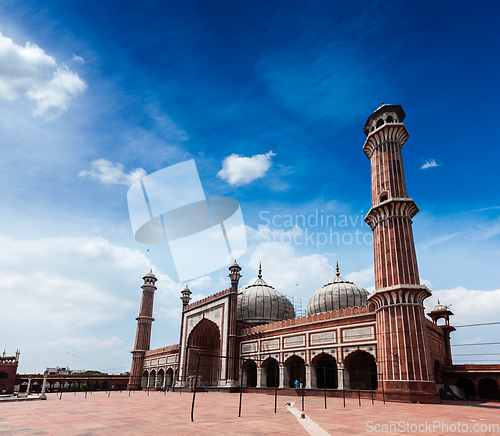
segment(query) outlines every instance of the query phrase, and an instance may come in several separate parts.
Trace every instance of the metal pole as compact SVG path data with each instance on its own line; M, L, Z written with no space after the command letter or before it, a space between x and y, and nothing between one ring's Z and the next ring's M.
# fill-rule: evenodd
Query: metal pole
M359 404L357 405L361 406L360 395L360 386L359 379L358 370L356 370L356 377L358 385L358 402Z
M278 362L276 363L275 376L275 413L277 413L277 390L279 381L278 366Z
M198 359L196 372L196 376L194 381L193 394L192 404L191 415L191 422L194 422L193 413L194 415L194 409L196 390L197 383L199 368L201 355L199 353L198 355Z
M375 403L373 401L373 386L371 376L370 374L370 389L372 396L372 407Z
M324 397L325 409L327 409L327 405L326 390L326 366L323 367L324 377L324 381L323 379L324 387Z
M62 392L64 384L65 383L63 383L62 387L60 383L60 399L59 397L60 401L62 397ZM63 380L64 382L64 377Z
M342 371L343 385L343 406L345 409L345 370L343 367Z
M372 405L374 405L373 390L373 386L371 376L372 378L372 374L370 371L370 381L371 395Z
M382 386L383 400L383 404L385 404L385 394L384 385L384 381L382 377Z
M305 366L303 363L303 367L302 376L303 374L302 383L302 413L304 410L304 393L305 375Z
M239 383L240 381L240 389L239 406L239 415L237 416L241 417L241 413L242 397L242 375L244 360L243 361L243 365L242 363L240 374L240 378ZM235 367L236 369L236 364Z

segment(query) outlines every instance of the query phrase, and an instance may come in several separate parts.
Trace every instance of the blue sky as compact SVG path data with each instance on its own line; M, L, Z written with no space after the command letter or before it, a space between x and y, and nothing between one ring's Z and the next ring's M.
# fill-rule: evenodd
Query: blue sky
M265 279L280 291L301 300L304 308L311 294L333 278L337 259L343 275L369 290L373 285L371 244L286 244L291 235L302 235L306 228L271 228L279 243L267 243L260 216L325 214L363 216L370 207L370 165L362 150L365 137L362 130L367 117L383 102L403 105L410 137L403 150L408 191L422 211L413 219L421 279L434 291L426 306L432 308L438 297L455 312L455 325L498 320L500 303L500 198L498 191L497 103L499 92L500 61L496 52L500 42L496 19L500 8L496 2L243 2L168 1L164 2L27 2L4 1L0 3L0 183L0 290L4 315L0 319L1 343L9 355L21 349L20 371L42 372L47 365L121 372L129 368L143 274L152 267L160 278L156 300L152 347L164 346L178 342L181 288L166 247L148 247L133 240L125 195L134 178L194 158L207 196L232 196L240 202L247 227L248 251L239 261L243 268L242 284L252 281L262 260ZM189 282L197 298L228 287L226 269ZM459 328L453 335L454 343L489 342L498 336L498 327ZM456 362L496 360L495 356L456 356ZM368 226L350 226L332 231L370 233ZM457 353L485 352L485 347L457 347ZM219 172L228 164L233 178ZM330 231L306 226L309 232Z

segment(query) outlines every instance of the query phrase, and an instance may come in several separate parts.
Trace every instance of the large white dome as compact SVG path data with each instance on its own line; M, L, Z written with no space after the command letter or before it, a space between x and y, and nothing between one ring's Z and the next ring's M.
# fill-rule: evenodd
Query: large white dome
M366 290L344 279L340 275L337 264L337 271L335 279L314 293L309 300L307 306L307 315L310 316L319 313L330 312L336 310L344 309L351 307L366 305L368 304L367 298L369 294Z
M288 298L269 285L262 279L261 271L260 269L258 278L252 285L248 286L238 295L237 316L237 320L255 324L263 324L295 318L294 307Z

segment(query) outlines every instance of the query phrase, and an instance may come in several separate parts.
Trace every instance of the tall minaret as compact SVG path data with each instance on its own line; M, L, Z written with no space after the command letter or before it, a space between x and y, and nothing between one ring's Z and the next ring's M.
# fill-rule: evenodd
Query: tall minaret
M132 390L140 389L145 352L150 350L151 329L154 318L152 317L153 311L153 307L154 293L157 289L155 285L157 279L151 271L143 277L144 283L142 287L142 297L139 315L136 319L138 323L137 328L134 349L132 352L133 356L129 381L127 389Z
M393 399L426 402L439 402L430 361L430 351L423 302L431 293L427 287L420 284L417 261L412 229L412 219L419 210L412 198L408 198L403 166L401 150L409 135L403 123L405 113L401 105L383 104L369 117L363 130L367 137L363 150L371 162L372 206L365 219L373 231L374 255L375 290L369 297L369 301L375 305L377 324L377 359L380 389L383 380L386 397Z
M241 277L240 270L241 272L241 267L235 261L229 268L230 273L229 277L231 281L231 289L229 303L229 317L228 340L228 358L226 384L229 386L234 386L237 378L236 372L236 368L239 368L239 365L234 358L238 357L237 343L236 339L237 321L237 306L238 284Z

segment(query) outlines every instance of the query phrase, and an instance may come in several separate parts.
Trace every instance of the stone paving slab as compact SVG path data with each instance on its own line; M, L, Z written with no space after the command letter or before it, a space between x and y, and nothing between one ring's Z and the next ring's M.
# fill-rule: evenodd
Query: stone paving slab
M278 396L278 411L274 414L274 396L262 394L243 394L242 417L238 417L239 394L220 393L214 392L197 394L194 414L195 422L190 421L192 394L151 392L149 396L144 392L127 393L111 392L110 397L105 392L95 392L85 397L85 393L64 393L60 401L58 394L48 394L47 401L12 402L0 404L0 435L66 435L84 436L105 435L249 435L297 435L308 436L308 432L285 407L286 403L295 401L295 408L301 411L301 399L297 397ZM500 434L500 403L452 402L439 405L387 403L376 401L373 406L370 400L363 400L360 408L357 399L347 398L345 409L341 398L327 398L328 409L324 410L324 400L320 397L305 397L305 414L330 435L386 434L425 434L442 435L462 433L466 424L469 435ZM479 426L475 432L474 425ZM496 429L490 426L497 424Z

